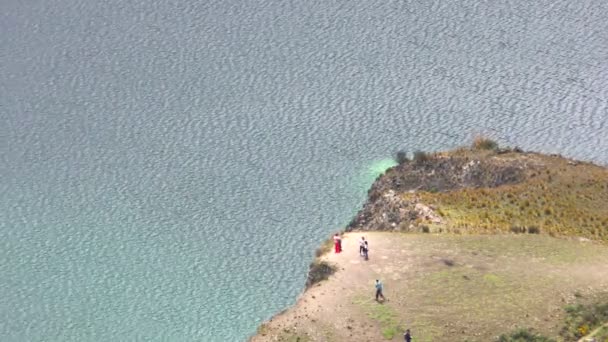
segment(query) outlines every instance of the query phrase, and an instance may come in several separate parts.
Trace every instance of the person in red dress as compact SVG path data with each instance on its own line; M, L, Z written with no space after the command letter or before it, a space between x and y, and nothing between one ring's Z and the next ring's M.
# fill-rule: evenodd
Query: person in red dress
M335 253L340 253L342 248L341 243L341 239L338 233L336 233L333 238L334 240Z

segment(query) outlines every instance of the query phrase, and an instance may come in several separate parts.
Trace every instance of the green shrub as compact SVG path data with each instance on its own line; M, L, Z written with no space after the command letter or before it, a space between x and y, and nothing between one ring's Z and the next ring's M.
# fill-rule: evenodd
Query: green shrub
M568 341L573 340L577 340L585 335L608 320L608 302L599 301L599 302L583 305L585 304L568 305L565 309L567 316L565 325L560 334Z

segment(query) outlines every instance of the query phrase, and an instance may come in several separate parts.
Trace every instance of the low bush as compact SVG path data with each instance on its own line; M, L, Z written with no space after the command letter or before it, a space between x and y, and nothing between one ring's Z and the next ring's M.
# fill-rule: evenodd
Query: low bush
M494 141L490 139L483 137L476 137L474 140L472 145L473 149L480 150L494 150L498 149L498 144Z
M565 308L567 316L565 325L561 332L562 337L567 341L573 340L577 340L591 332L592 330L608 321L608 298L604 298L604 301L599 301L595 303L570 305Z
M406 152L401 150L396 153L395 160L398 164L403 164L409 161L408 157Z
M416 164L425 164L430 159L429 155L425 152L418 150L414 152L413 159Z
M510 229L511 232L516 234L525 233L526 230L525 227L517 226L511 226Z
M530 329L521 329L516 331L515 331L510 334L506 335L501 335L498 340L500 342L555 342L555 340L549 338L538 334L533 333Z
M336 271L336 267L324 261L316 261L312 263L311 262L306 283L306 288L309 288L314 285L324 280L328 279L330 275Z

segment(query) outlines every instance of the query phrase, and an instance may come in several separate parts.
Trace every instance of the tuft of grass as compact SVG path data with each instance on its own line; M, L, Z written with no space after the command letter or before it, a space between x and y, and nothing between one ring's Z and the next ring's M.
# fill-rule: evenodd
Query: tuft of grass
M530 329L519 329L507 335L501 335L498 340L500 342L555 342L555 340L549 338L538 334L533 333Z
M395 335L397 335L398 332L397 327L394 326L391 326L383 328L381 332L384 338L388 340L392 340Z
M423 151L418 150L414 152L413 159L416 164L421 165L422 165L428 162L430 158L429 154Z
M511 232L517 234L525 233L526 232L526 228L521 226L513 225L510 229Z
M264 336L268 334L270 332L268 327L267 323L262 323L257 329L257 334Z
M598 298L588 300L586 303L582 301L574 305L569 305L565 307L566 315L566 322L560 334L566 340L577 340L590 333L590 332L608 321L608 294L604 294Z
M497 150L498 148L498 143L488 138L481 136L477 136L474 140L472 144L472 148L476 150Z

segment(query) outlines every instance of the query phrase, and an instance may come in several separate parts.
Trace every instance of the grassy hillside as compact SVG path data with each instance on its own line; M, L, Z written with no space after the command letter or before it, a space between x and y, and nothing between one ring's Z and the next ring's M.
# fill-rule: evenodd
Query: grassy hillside
M589 163L570 160L562 157L495 148L491 145L492 149L476 148L463 148L449 152L429 154L418 152L413 160L401 160L399 165L389 170L374 183L369 193L369 200L349 226L347 230L384 230L469 233L546 233L558 236L576 236L607 242L608 238L608 169Z
M608 241L608 171L604 168L586 163L573 162L563 158L536 154L511 153L502 155L488 155L484 158L493 158L507 163L511 158L523 160L531 167L523 170L524 177L516 184L509 184L496 187L467 188L444 192L433 193L424 191L416 194L402 194L407 199L417 195L423 202L435 207L437 212L444 220L445 224L462 231L470 231L479 233L505 231L516 233L527 233L545 232L550 234L579 236L599 240Z
M358 255L358 241L361 231L344 234L344 252L339 254L331 252L320 257L320 261L337 266L335 274L308 289L300 298L296 306L282 313L263 325L252 341L402 341L403 330L410 328L417 342L470 341L486 342L491 341L517 342L530 341L575 341L596 329L599 337L606 333L599 327L608 320L608 246L588 241L576 241L535 234L469 235L443 234L407 234L387 232L364 232L371 245L370 260L365 261ZM374 279L380 279L384 282L386 302L374 301Z
M415 152L411 161L401 151L396 157L398 164L376 180L368 193L368 200L346 228L342 254L331 253L331 239L318 249L307 280L307 290L295 306L262 325L252 341L363 341L400 340L404 329L411 328L416 341L459 341L540 342L573 341L593 335L597 341L608 342L608 168L557 156L523 152L518 149L501 149L491 140L477 139L471 147L440 153ZM383 279L388 301L376 302L373 296L374 279ZM370 242L370 260L363 261L358 252L358 240L363 234ZM456 234L397 234L392 232L449 233ZM553 237L577 237L577 239L559 239Z

